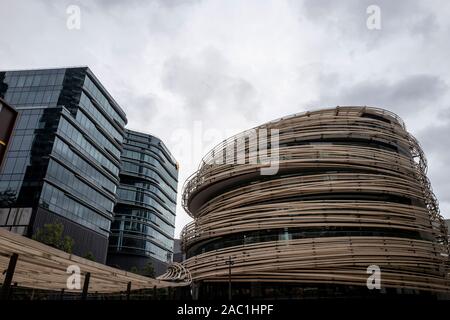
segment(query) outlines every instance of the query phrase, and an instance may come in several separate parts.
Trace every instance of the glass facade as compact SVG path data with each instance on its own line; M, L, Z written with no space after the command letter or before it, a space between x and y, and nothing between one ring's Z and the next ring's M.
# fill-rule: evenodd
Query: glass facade
M6 103L3 99L0 98L0 168L3 163L3 159L6 152L15 124L17 116L17 111Z
M87 67L73 68L0 72L0 96L17 109L19 113L16 125L0 176L0 226L16 231L20 227L20 233L31 236L45 223L60 221L65 225L65 232L75 240L73 253L84 256L91 251L98 262L105 262L110 227L113 217L113 211L119 179L120 157L126 121L126 115Z
M120 185L117 190L118 203L115 208L115 218L112 224L108 256L108 264L117 265L123 268L140 267L150 260L165 263L171 262L173 257L174 229L176 204L178 169L176 162L162 142L157 137L129 130L126 130L120 175Z

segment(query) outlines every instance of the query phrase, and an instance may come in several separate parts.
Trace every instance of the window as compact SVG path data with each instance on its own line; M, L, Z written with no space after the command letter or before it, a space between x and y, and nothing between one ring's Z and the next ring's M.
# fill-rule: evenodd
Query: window
M23 87L25 83L26 76L19 76L18 78L17 87Z

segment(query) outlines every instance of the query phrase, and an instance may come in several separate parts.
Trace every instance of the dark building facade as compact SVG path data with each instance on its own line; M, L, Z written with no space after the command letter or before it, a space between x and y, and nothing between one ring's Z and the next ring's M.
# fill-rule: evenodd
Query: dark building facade
M73 253L83 256L91 252L97 262L105 262L110 228L119 178L120 158L126 120L126 115L87 66L70 68L0 72L0 97L16 108L19 114L10 145L0 175L0 226L30 237L46 224L59 222L64 225L64 233L74 239Z
M267 165L258 161L236 164L225 163L220 159L236 149L236 136L228 139L204 157L197 172L186 182L183 193L183 205L195 220L183 229L182 244L187 259L182 264L190 271L194 287L194 296L205 299L226 296L228 292L228 278L232 279L233 296L258 298L363 297L399 295L433 296L449 294L448 244L447 227L441 215L426 173L427 163L418 141L407 132L404 124L398 116L386 110L367 107L338 107L288 116L262 125L254 131L267 131L278 130L278 171L271 175L262 175L260 170ZM368 283L372 270L380 270L380 287L371 287ZM248 154L244 159L254 159L255 154ZM266 151L260 144L258 152Z
M17 116L17 111L6 103L3 99L0 98L0 168L1 168L8 144L10 140L15 123Z
M130 130L126 130L123 153L121 157L122 165L120 171L120 185L117 191L117 204L114 210L115 218L112 224L107 264L129 270L134 268L141 269L149 262L153 264L156 275L164 273L168 263L172 262L174 245L174 234L178 170L178 164L162 141L156 137Z
M173 262L176 262L181 263L184 259L184 257L181 246L181 239L174 239L174 249Z

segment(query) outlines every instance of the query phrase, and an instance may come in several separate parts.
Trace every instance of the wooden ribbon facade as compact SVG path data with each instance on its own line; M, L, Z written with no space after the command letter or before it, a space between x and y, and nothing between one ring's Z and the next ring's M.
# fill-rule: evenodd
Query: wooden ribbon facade
M7 281L9 268L13 256L18 255L11 274L10 282L22 288L39 289L53 291L65 290L66 292L81 293L83 288L67 288L68 280L74 270L68 267L75 266L79 268L81 286L86 283L86 277L89 273L86 291L90 293L117 293L128 290L177 287L181 284L158 280L111 267L70 254L17 234L0 228L0 271L0 282L4 288Z
M177 262L175 262L170 265L165 273L157 278L159 280L163 280L161 281L167 280L171 282L176 282L180 283L184 285L189 285L192 281L190 273L185 267L185 266Z
M389 111L368 107L338 107L288 116L259 126L255 130L278 130L278 172L274 175L261 175L261 169L270 165L257 160L262 151L275 154L270 142L264 151L262 145L253 139L247 139L245 146L245 163L238 164L221 161L229 151L237 150L238 135L223 142L204 157L198 170L185 184L182 197L184 209L195 219L182 231L182 246L187 255L184 265L190 272L193 282L200 281L212 283L227 281L230 267L234 282L249 282L318 284L366 286L368 265L376 265L381 269L381 287L409 289L430 292L449 292L449 251L446 225L439 211L438 204L426 175L427 163L419 143L407 132L401 119ZM225 262L231 258L233 262L232 267Z

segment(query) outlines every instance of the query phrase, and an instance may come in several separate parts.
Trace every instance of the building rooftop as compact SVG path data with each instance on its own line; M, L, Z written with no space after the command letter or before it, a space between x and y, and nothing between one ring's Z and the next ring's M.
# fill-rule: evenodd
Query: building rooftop
M13 69L0 70L0 72L33 72L53 70L80 69L85 69L87 74L91 79L99 88L103 93L113 108L115 109L125 122L126 125L127 121L126 115L124 111L100 81L89 67L85 65L80 66L71 66L63 67L35 68Z

